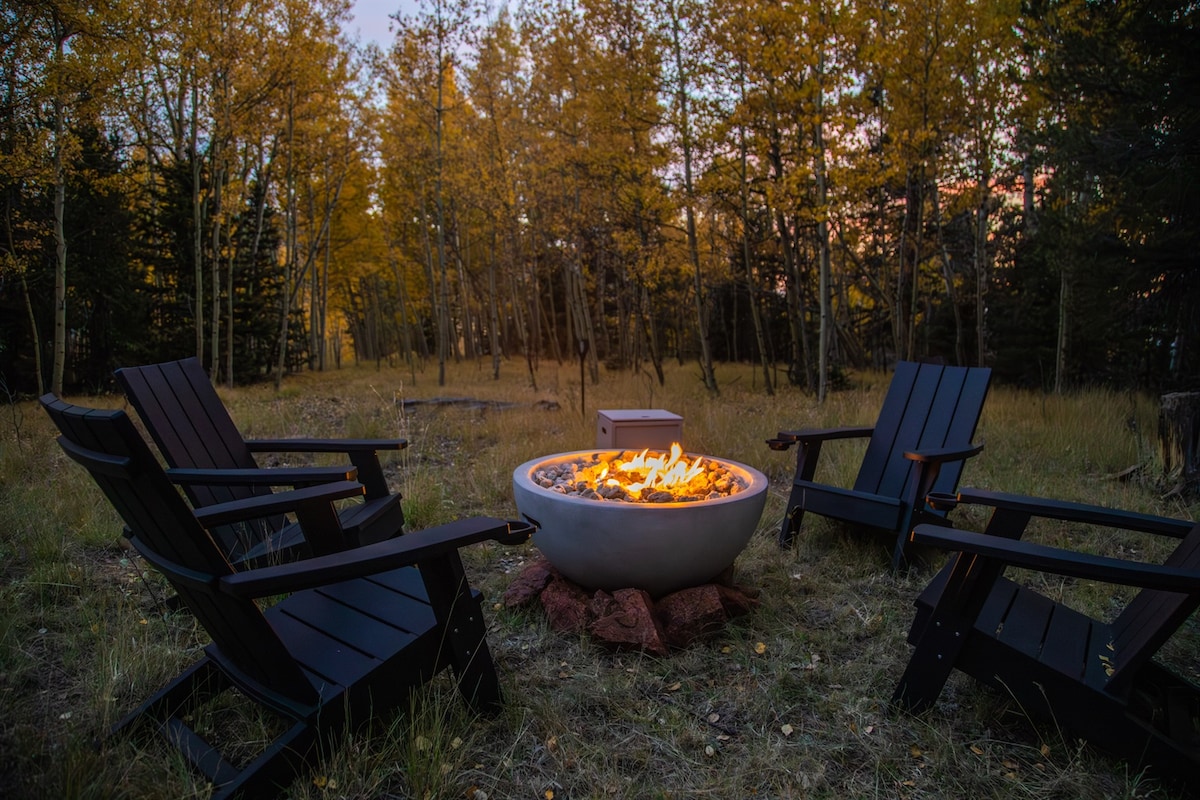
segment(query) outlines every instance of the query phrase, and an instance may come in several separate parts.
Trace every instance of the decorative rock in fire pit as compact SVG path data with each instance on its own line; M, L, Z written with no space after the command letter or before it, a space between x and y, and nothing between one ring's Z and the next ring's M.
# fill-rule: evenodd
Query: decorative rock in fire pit
M763 473L736 462L675 452L672 466L687 477L683 488L668 492L655 481L669 462L663 455L656 475L653 467L633 469L633 479L611 487L612 474L640 454L620 451L576 451L531 460L514 470L514 494L519 513L540 525L532 540L554 567L568 579L589 590L642 589L656 599L673 591L706 583L732 564L755 530L764 508L768 483Z
M635 650L666 656L670 649L681 649L709 638L722 629L727 621L745 614L758 605L757 591L732 585L722 575L719 581L682 589L654 601L645 590L628 588L611 591L597 590L590 594L563 576L545 558L529 563L509 586L504 595L504 604L511 608L528 607L539 601L548 618L551 629L560 633L589 633L595 643L609 650Z

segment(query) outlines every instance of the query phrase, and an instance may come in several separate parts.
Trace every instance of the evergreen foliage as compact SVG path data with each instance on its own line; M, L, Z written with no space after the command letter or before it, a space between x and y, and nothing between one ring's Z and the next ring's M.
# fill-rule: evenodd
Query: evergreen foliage
M1054 122L1033 132L1033 144L1052 169L1038 223L1027 254L1025 293L1035 298L1055 296L1046 278L1057 275L1068 289L1066 312L1071 341L1069 367L1073 380L1128 386L1151 385L1166 388L1194 388L1200 372L1200 268L1200 111L1194 89L1200 82L1200 65L1194 55L1200 45L1200 8L1168 1L1096 3L1075 1L1033 3L1027 15L1030 45L1040 51L1029 83L1048 98Z

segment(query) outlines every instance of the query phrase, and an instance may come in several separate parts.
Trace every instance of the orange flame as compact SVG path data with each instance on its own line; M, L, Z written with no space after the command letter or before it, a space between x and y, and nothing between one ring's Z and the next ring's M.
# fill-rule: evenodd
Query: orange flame
M641 503L683 502L712 499L732 495L745 488L745 482L725 468L720 462L699 455L689 464L679 443L673 443L668 455L658 451L652 456L648 449L635 456L629 451L597 452L569 463L547 468L544 475L540 470L537 479L541 486L570 495L601 500Z
M668 491L673 488L685 486L693 479L703 473L702 458L698 457L690 466L682 457L682 446L673 442L669 456L665 454L647 459L648 448L630 461L619 465L618 469L642 480L630 483L628 489L631 493L647 489L654 491Z

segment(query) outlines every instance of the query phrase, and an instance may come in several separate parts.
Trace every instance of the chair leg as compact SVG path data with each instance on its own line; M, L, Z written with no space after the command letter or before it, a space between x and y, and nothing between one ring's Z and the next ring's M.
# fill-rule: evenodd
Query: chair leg
M815 474L815 470L821 449L821 441L799 441L795 478L778 538L779 546L786 549L793 546L804 516L804 489L800 482L810 482Z
M913 516L913 508L909 504L902 515L892 557L891 569L894 574L899 572L901 568L907 566L908 558L908 548L912 538Z
M966 638L966 633L956 625L946 624L936 617L931 619L927 628L917 643L909 662L894 692L892 703L915 713L928 709L938 697L952 670L958 654Z
M781 549L787 549L793 547L804 517L805 511L803 504L803 488L798 485L794 485L791 492L778 537L778 543Z
M476 646L467 651L465 657L466 661L455 668L460 693L473 710L486 714L495 714L502 708L502 694L499 677L486 642L481 635Z
M486 642L486 630L480 606L471 593L458 553L454 552L440 558L424 560L418 565L435 615L443 632L442 647L456 676L460 692L468 704L478 711L492 713L501 707L501 691L499 677Z
M975 622L1003 570L1003 564L987 561L966 553L959 553L953 557L949 574L925 626L916 639L912 655L892 698L893 704L918 712L931 706L940 693L975 626Z
M308 762L316 742L315 730L306 722L297 723L250 764L241 769L226 761L220 751L189 728L183 720L187 712L209 700L230 686L228 679L212 660L206 657L199 661L112 727L110 735L131 731L140 725L154 724L158 731L184 758L187 762L214 784L216 798L276 796Z
M915 466L915 471L900 499L902 504L902 513L897 529L897 539L894 548L891 567L893 574L898 573L902 567L907 566L913 527L926 516L927 496L931 492L942 467L938 462L926 463L918 462Z

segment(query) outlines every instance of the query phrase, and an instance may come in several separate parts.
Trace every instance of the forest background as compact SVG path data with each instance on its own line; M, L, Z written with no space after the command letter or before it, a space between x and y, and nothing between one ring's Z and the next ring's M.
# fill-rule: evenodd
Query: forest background
M697 363L708 390L718 392L714 360L758 363L767 393L782 379L824 395L846 369L917 357L992 366L1001 380L1051 391L1084 384L1158 390L1193 388L1200 377L1200 229L1199 7L1168 0L795 0L526 0L491 8L469 0L424 0L397 19L387 48L354 39L346 0L0 0L0 381L10 397L39 391L106 391L115 367L197 354L215 379L230 385L358 359L416 367L474 358L497 374L506 362L536 378L539 362L579 360L596 381L602 367L662 372L664 358Z

